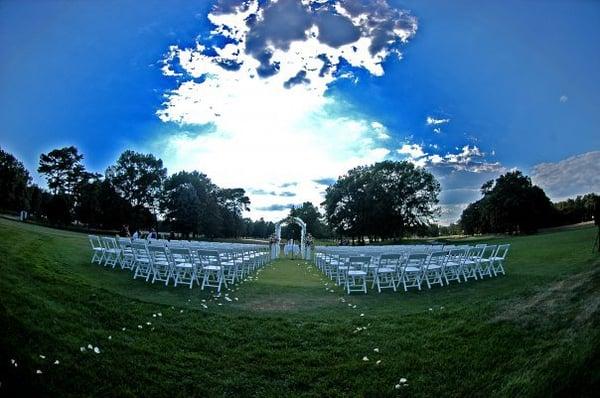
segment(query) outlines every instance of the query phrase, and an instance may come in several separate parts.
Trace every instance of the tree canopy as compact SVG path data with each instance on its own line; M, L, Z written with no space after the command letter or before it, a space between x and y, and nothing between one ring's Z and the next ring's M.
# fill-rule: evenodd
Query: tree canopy
M163 167L163 163L161 159L157 159L154 155L138 153L131 150L126 150L120 156L115 165L109 167L106 171L106 178L115 188L117 192L133 206L143 206L152 209L156 208L161 195L162 185L167 175L167 169Z
M13 210L21 210L26 207L27 197L27 187L31 180L29 173L21 162L15 158L12 154L6 152L0 148L0 209Z
M556 210L542 189L532 184L531 179L518 171L513 171L500 176L494 181L484 183L481 190L483 198L469 205L462 213L460 223L464 231L468 234L493 232L498 233L529 233L534 232L539 228L555 224Z
M353 169L338 179L336 183L327 188L324 204L327 219L330 225L338 234L355 237L401 238L409 229L430 223L437 212L438 195L440 191L440 185L431 173L408 162L383 161L369 166L360 166Z
M90 174L85 171L85 168L81 162L83 159L83 155L79 153L77 147L71 146L52 150L46 154L41 154L39 162L38 172L44 175L47 181L48 187L54 194L61 194L72 195L75 193L77 186L90 177Z

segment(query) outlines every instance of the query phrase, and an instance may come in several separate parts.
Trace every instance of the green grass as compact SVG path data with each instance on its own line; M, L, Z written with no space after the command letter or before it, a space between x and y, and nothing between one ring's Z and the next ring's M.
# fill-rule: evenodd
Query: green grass
M599 386L599 350L600 260L591 251L595 229L587 228L515 238L493 237L486 240L512 243L505 277L418 292L345 296L312 267L298 260L280 260L262 270L254 280L242 283L228 293L233 302L213 298L208 291L152 285L132 278L130 272L89 265L90 252L85 235L35 226L0 219L0 396L166 396L522 396L591 396ZM80 352L80 346L98 346L102 353ZM409 380L404 388L394 389L400 377Z

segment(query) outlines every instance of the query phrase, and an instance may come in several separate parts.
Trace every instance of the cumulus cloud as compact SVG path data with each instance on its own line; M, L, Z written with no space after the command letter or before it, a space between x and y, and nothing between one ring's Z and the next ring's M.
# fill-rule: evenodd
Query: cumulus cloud
M344 113L335 98L327 95L328 86L341 77L355 79L352 70L363 70L374 76L383 76L383 62L391 56L401 57L400 48L417 32L417 20L406 11L392 8L383 0L368 1L346 0L327 2L317 0L241 1L219 1L207 18L214 25L209 36L199 38L191 47L171 46L163 59L162 74L177 81L177 87L165 93L165 99L157 114L162 122L178 124L177 133L167 135L154 144L170 170L200 169L222 186L242 186L264 191L251 196L254 217L261 216L260 211L276 211L265 192L272 192L290 180L298 183L290 190L302 201L322 202L322 194L313 181L323 178L324 171L329 175L340 175L355 166L382 160L390 153L385 144L390 134L380 121ZM189 126L205 126L205 132L197 135L185 134ZM284 214L286 203L279 202L277 205ZM272 213L264 217L274 218Z
M600 151L594 151L570 157L555 163L542 163L533 167L532 172L532 182L544 189L550 198L556 201L561 200L578 195L593 192L600 193Z
M560 102L562 103L566 103L568 100L568 96L564 95L562 95L559 99Z
M480 148L476 146L465 145L459 151L454 153L448 152L445 154L425 152L423 146L418 144L407 144L402 145L397 151L400 155L404 155L404 159L407 160L420 167L426 167L432 169L438 169L445 168L457 171L465 171L475 173L501 172L506 169L498 162L488 162L486 153L482 152ZM439 148L432 146L433 150Z

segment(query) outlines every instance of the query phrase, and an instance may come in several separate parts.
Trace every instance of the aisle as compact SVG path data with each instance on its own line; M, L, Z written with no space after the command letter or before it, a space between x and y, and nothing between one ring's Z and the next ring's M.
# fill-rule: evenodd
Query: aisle
M262 311L283 311L298 310L326 306L335 305L343 293L341 289L335 288L332 283L328 283L329 287L324 286L323 276L308 262L301 260L279 259L263 269L256 277L240 285L239 294L245 298L237 305L248 309Z

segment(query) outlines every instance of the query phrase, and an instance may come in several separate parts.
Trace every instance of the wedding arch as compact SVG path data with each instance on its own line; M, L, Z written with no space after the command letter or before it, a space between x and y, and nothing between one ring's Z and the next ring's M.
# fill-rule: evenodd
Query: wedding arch
M280 221L275 224L275 231L276 239L275 252L274 254L275 258L278 258L280 253L280 247L279 243L281 239L281 228L282 224L286 224L295 223L301 227L301 232L300 251L302 259L306 259L306 224L303 220L298 217L288 217Z

